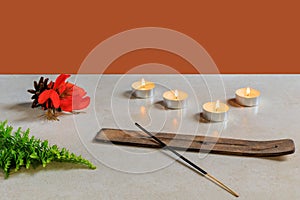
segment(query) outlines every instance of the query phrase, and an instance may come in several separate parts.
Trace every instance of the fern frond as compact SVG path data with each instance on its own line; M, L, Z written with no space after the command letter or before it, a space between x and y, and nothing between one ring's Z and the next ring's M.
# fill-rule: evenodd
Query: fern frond
M23 132L20 128L12 134L13 127L7 125L7 121L3 121L5 122L0 122L0 168L2 168L6 179L8 177L11 170L18 171L22 167L29 169L32 163L33 165L38 164L44 167L48 164L53 161L64 162L70 162L84 165L91 169L97 168L89 161L81 157L69 152L66 148L59 149L56 145L50 146L47 140L43 141L37 139L33 136L29 137L29 129Z

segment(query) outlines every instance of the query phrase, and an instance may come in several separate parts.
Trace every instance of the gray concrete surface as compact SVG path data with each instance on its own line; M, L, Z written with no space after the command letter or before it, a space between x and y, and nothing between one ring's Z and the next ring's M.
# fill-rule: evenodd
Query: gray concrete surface
M8 120L10 124L16 127L31 128L31 134L42 139L48 139L51 144L57 144L85 157L97 165L97 170L91 170L72 164L56 163L48 165L47 167L27 170L23 169L18 173L13 174L6 181L1 173L0 199L161 199L235 199L231 195L180 163L174 161L173 157L167 152L155 149L138 148L94 143L93 138L101 128L108 128L137 129L133 122L138 122L151 131L166 131L184 134L205 135L257 140L266 140L286 138L292 138L296 144L296 152L288 156L277 158L255 158L209 154L183 152L185 156L196 163L229 186L240 194L239 199L300 199L299 185L300 181L300 174L299 167L300 159L297 145L300 140L299 126L300 114L300 75L208 75L204 76L196 75L104 75L90 75L72 76L69 80L86 89L92 101L90 106L78 115L64 115L60 117L60 121L48 121L43 118L41 109L30 109L30 94L25 91L33 87L32 82L38 79L40 75L0 75L0 89L1 93L0 102L0 120ZM203 123L198 121L202 103L213 100L230 101L233 97L236 89L248 86L261 90L261 101L259 107L245 108L230 105L229 118L227 122L215 123ZM183 90L189 94L188 107L183 110L166 110L161 104L162 94L167 88ZM157 83L154 99L138 99L130 98L130 84L142 77ZM47 75L53 79L57 76Z

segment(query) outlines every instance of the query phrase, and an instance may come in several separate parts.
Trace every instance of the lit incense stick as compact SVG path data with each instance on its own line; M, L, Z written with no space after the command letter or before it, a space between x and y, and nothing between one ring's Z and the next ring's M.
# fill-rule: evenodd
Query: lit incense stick
M195 164L180 154L172 148L166 145L166 144L156 137L149 132L140 125L137 123L135 123L135 125L157 142L161 145L162 148L166 148L167 149L173 153L181 159L197 170L204 176L211 181L218 185L222 188L236 197L240 196L239 195L221 182L211 175L206 172L206 171L199 167Z

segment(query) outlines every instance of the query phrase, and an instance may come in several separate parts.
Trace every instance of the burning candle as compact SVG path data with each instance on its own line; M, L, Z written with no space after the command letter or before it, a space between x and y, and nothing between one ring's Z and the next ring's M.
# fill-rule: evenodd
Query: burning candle
M166 91L163 95L164 102L167 108L172 109L180 109L185 108L187 104L187 100L188 94L182 91L176 90L172 90L170 91Z
M204 104L202 108L203 108L203 115L207 120L212 121L223 121L227 119L227 114L229 109L228 105L225 104L220 102L218 99L216 102L208 102Z
M253 89L249 87L245 88L242 88L237 90L235 94L236 95L236 99L237 103L238 103L243 106L254 106L258 105L259 101L260 92L257 90Z
M142 77L141 81L139 81L135 82L131 85L134 96L138 98L148 98L153 96L154 95L154 91L155 85L153 82L145 81Z

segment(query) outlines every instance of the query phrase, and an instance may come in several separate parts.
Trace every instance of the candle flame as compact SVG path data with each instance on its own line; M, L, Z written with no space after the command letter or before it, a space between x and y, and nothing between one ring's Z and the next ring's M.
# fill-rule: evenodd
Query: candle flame
M141 86L144 87L145 87L146 84L144 78L142 78L141 81Z
M215 106L215 110L217 111L220 107L220 102L221 101L217 100Z
M246 90L246 96L249 96L251 92L251 91L250 87L247 87Z
M178 97L178 90L175 90L174 93L175 98L177 99Z

